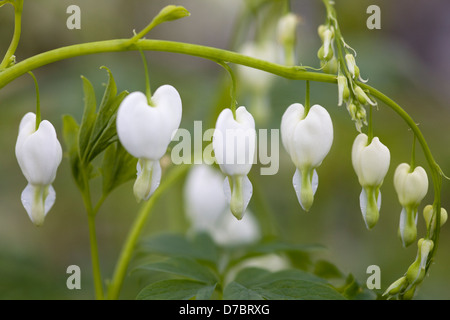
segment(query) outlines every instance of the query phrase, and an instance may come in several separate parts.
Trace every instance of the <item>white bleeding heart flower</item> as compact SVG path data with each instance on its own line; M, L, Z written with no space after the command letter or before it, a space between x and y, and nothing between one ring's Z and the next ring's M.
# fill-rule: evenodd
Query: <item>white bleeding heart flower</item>
M325 108L319 105L315 105L310 108L309 112L305 116L305 108L300 103L294 103L287 108L282 118L281 125L281 132L282 142L297 169L294 175L293 184L300 204L304 210L308 211L313 204L314 196L318 186L318 176L315 169L319 167L331 148L333 140L333 127L330 115Z
M62 159L62 149L53 126L49 121L43 120L36 131L36 115L30 112L23 117L20 123L18 136L15 148L15 153L20 167L28 183L21 196L21 201L33 223L37 226L41 226L48 212L54 204L56 196L55 191L51 184L55 180L57 169Z
M224 191L230 204L230 209L237 219L242 219L251 197L252 193L252 185L247 176L252 166L256 149L256 137L255 122L252 115L242 106L236 109L236 120L230 108L224 109L220 114L217 120L213 138L213 147L216 160L222 171L226 176L224 184Z
M401 163L396 169L394 176L394 186L398 196L399 201L403 208L402 209L400 217L399 232L402 242L405 247L416 241L417 231L417 217L418 207L420 203L426 195L428 190L428 178L426 172L421 166L416 166L413 171L408 163Z
M161 169L159 161L166 152L167 148L180 124L182 115L182 102L179 93L173 86L167 85L163 85L156 90L151 98L151 104L150 106L146 95L141 92L135 92L131 93L124 99L119 107L117 115L117 131L119 139L124 147L130 154L139 159L137 166L137 177L134 187L134 193L138 201L149 199L159 185L161 177Z
M236 220L231 214L229 210L226 198L223 191L223 176L221 172L208 165L202 164L193 166L186 179L184 190L184 198L186 206L186 212L191 224L192 231L197 232L206 232L213 238L215 242L221 245L237 245L253 243L259 240L261 236L261 232L258 224L252 212L247 209L244 216L241 220Z
M390 162L390 153L388 148L380 142L379 137L374 137L369 145L368 142L368 136L362 132L356 138L353 144L352 151L352 161L353 167L358 177L359 182L362 187L362 191L360 197L360 205L363 217L366 224L367 228L371 229L377 222L379 218L379 212L381 204L381 195L380 188L389 168Z

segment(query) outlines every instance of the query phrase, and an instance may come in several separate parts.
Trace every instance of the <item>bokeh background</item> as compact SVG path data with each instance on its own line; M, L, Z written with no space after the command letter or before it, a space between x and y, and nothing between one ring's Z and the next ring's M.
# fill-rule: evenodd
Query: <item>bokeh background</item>
M329 154L319 169L320 184L313 207L308 214L301 210L291 184L294 167L284 149L280 146L280 170L275 176L260 176L256 165L251 180L258 185L281 238L294 243L320 243L328 248L320 257L332 261L345 273L351 273L363 284L367 278L366 267L374 264L381 267L382 289L401 276L416 256L416 245L403 249L397 235L400 209L392 184L394 168L401 162L410 162L412 135L401 118L381 103L374 115L374 132L391 150L391 166L382 188L383 200L380 219L374 230L366 231L359 208L360 187L351 165L351 145L357 133L345 107L337 107L337 88L331 84L311 83L311 101L325 106L331 114L335 129L335 141ZM32 224L20 202L20 194L26 184L13 153L20 120L25 113L35 109L35 93L32 77L22 76L0 90L0 299L90 299L94 297L91 274L87 221L80 197L72 178L67 158L63 159L54 186L57 193L57 200L43 227L37 228ZM445 0L388 1L372 0L340 0L335 4L344 39L358 52L357 61L363 78L400 104L418 123L438 163L446 174L450 176L450 108L450 61L450 21L448 17L450 3ZM244 8L252 1L236 0L151 0L50 0L24 1L22 38L16 54L18 61L47 50L76 43L130 37L133 31L142 29L162 7L168 4L184 5L191 13L191 17L157 26L147 37L188 42L234 50L238 42L252 37L252 27L236 37L236 25L242 23ZM62 143L62 115L71 114L80 122L83 105L81 74L93 83L100 98L107 75L100 67L104 65L111 69L120 90L144 90L144 75L139 54L134 52L100 54L75 58L46 66L34 71L40 86L43 118L54 123ZM194 120L210 120L218 108L227 107L226 73L217 64L197 58L175 54L148 52L147 56L153 89L168 82L178 89L183 99L183 128L192 128ZM97 223L101 265L105 279L110 277L122 243L139 207L132 194L132 181L118 188L106 202L98 215ZM316 27L325 21L325 10L320 0L291 0L292 10L302 18L298 28L297 61L304 65L319 67L316 53L321 44ZM418 293L417 299L450 299L450 243L449 226L444 225L436 261ZM161 198L145 230L146 235L163 231L185 232L188 225L183 209L181 182ZM278 128L284 111L291 103L304 101L304 82L276 78L269 92L270 114L266 122L257 125L261 128ZM0 56L4 55L13 32L13 10L9 5L0 8ZM66 268L74 263L82 269L82 290L69 291L66 287ZM381 7L381 31L366 28L367 6L375 4ZM81 7L81 30L66 29L67 8L71 3ZM133 298L139 285L137 278L128 277L122 298ZM450 209L450 183L444 179L442 191L442 206ZM417 147L417 163L428 169L421 150ZM424 235L424 222L419 211L419 235ZM433 201L431 188L421 207ZM246 103L245 92L241 92L237 102Z

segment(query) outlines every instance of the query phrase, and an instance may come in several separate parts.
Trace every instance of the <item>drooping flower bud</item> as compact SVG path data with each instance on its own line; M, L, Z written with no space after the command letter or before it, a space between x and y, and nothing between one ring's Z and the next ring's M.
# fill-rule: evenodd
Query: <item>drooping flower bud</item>
M417 256L415 261L411 264L406 273L406 277L410 285L416 286L422 282L424 278L426 272L426 268L428 257L434 246L433 241L428 239L426 240L422 238L418 240L418 251Z
M297 169L293 178L293 184L300 204L305 211L309 210L313 203L314 195L318 186L318 176L316 170L320 165L330 150L333 140L333 127L330 115L325 108L319 105L312 106L307 114L305 114L305 108L300 103L294 103L287 108L282 118L281 125L281 130L282 142Z
M347 78L342 74L339 74L337 78L338 86L338 106L341 106L343 102L343 101L348 99L350 95L350 90L349 90Z
M323 43L319 50L317 54L318 58L322 61L328 61L334 56L333 45L332 45L334 38L335 34L334 29L332 26L328 26L323 25L319 26L318 31L320 37Z
M296 29L299 22L299 17L291 12L281 17L278 22L277 29L277 38L279 43L284 47L289 47L294 45L296 40Z
M19 132L15 149L16 157L20 167L28 183L21 196L21 201L33 223L37 226L41 226L48 212L54 204L56 195L54 189L51 184L55 180L57 169L62 159L62 149L53 126L49 121L43 120L36 131L36 115L31 112L25 115L22 119L19 128Z
M359 68L356 64L355 58L351 53L345 55L345 58L348 70L352 76L353 79L355 79L359 78L360 73Z
M416 241L417 231L417 212L419 204L425 196L428 190L428 178L425 170L419 166L412 171L410 165L406 163L402 163L397 168L394 175L394 186L398 196L399 201L403 208L400 217L399 232L402 242L405 247Z
M435 214L433 205L426 205L423 211L423 216L425 220L427 228L430 232L430 237L432 237L435 231L436 227L436 219L437 219ZM448 214L446 210L446 209L441 207L440 212L440 227L442 227L446 222L448 218Z
M394 282L387 288L383 294L383 296L388 295L392 296L397 294L404 290L406 287L408 283L408 282L405 276L403 276Z
M213 147L216 159L222 171L226 176L224 184L224 190L230 205L230 209L237 219L242 219L251 197L252 193L252 185L247 176L252 166L256 147L256 136L255 123L251 114L247 111L245 107L241 106L236 111L236 120L233 116L231 109L224 109L220 114L217 120L213 138Z
M151 99L152 106L149 105L147 98L142 92L134 92L130 94L124 99L119 107L117 115L117 131L119 139L124 147L130 154L139 159L137 166L137 178L134 187L134 193L138 201L149 199L158 186L161 178L161 169L159 161L165 153L170 142L181 121L182 111L182 104L181 99L176 89L169 85L163 85L157 89Z
M360 86L355 85L354 88L354 92L359 102L364 105L365 104L369 104L373 106L377 105L376 104L376 102L372 101L369 97L366 92L364 92Z
M388 148L381 143L378 137L374 137L369 145L367 134L361 133L356 138L353 144L352 151L352 163L362 189L360 197L360 204L363 217L367 228L370 229L377 223L379 216L379 212L381 204L381 195L380 188L389 168L390 160L390 153Z

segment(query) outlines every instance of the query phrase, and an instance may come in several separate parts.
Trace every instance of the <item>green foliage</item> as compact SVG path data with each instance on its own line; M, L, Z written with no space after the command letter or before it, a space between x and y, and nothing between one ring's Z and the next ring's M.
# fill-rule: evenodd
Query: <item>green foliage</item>
M158 279L145 286L138 295L136 299L195 299L199 300L210 299L243 300L288 300L292 299L311 300L324 300L367 298L361 295L362 289L351 275L345 282L345 276L333 264L320 260L314 264L312 255L323 248L316 245L299 245L267 240L253 245L231 246L218 246L207 233L199 233L191 235L169 234L164 233L147 238L141 244L141 259L134 270L146 274L157 276L149 279ZM245 264L255 257L266 257L271 254L280 254L291 259L286 268L278 271L271 271L264 269L264 265L257 267L245 267ZM333 286L327 278L339 278L345 283L340 287ZM307 259L308 263L294 262L293 258ZM295 266L305 266L304 270Z
M118 108L128 92L124 91L119 93L111 71L105 67L101 67L107 71L109 79L104 92L103 97L98 108L94 88L91 82L86 78L82 76L84 96L84 112L80 126L70 114L63 117L63 134L68 156L70 160L72 173L78 187L82 192L86 191L88 182L100 172L103 178L103 196L105 197L115 188L133 178L135 174L137 160L127 153L118 140L116 130L116 117ZM95 166L94 161L104 151L104 157L100 170Z

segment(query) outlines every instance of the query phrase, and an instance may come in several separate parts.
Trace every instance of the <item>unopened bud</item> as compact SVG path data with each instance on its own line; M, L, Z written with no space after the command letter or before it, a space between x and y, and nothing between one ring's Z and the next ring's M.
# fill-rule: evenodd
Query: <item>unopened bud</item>
M406 288L407 284L408 284L407 280L405 276L402 277L391 284L386 290L383 294L383 296L386 295L391 295L391 296L395 295L399 293Z
M277 37L280 44L284 46L291 45L295 44L296 36L296 30L299 20L298 16L292 13L288 13L279 19L277 27Z
M421 238L418 242L418 251L416 260L411 265L408 269L406 275L407 279L410 284L415 285L421 283L425 275L427 262L429 253L433 250L434 244L432 240L425 239Z
M436 215L434 215L434 209L432 205L426 205L423 211L423 215L426 223L427 229L427 230L431 230L431 234L435 232L436 226ZM442 227L445 223L447 220L448 216L447 212L445 208L441 208L440 213L440 226Z
M337 78L338 86L338 106L341 106L343 101L348 99L350 94L349 88L348 87L348 83L347 79L344 75L340 74Z
M353 79L354 78L355 79L359 77L359 69L357 65L356 64L355 57L351 54L346 54L345 58L347 65L348 70L351 74Z
M329 61L334 55L334 53L331 44L326 47L325 48L325 44L321 46L317 54L318 58L323 61Z
M377 105L376 104L376 102L372 101L363 89L359 86L355 85L354 90L354 92L359 102L364 105L365 104L369 104L373 106Z

